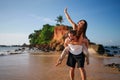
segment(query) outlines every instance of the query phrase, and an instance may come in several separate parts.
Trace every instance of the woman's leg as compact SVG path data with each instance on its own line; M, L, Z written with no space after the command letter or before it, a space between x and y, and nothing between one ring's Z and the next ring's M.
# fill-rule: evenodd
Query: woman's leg
M67 53L68 55L69 47L65 47L60 56L57 62L56 66L57 66L62 63L62 62L65 57Z
M67 53L68 55L69 47L68 46L66 47L65 48L62 52L60 56L60 58L62 61L65 57Z

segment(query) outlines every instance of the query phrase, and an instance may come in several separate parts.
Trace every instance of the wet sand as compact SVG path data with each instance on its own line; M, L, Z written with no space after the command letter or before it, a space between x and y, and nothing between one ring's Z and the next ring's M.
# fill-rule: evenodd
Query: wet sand
M60 55L37 55L21 54L17 54L19 55L2 56L0 58L0 80L70 80L69 77L69 68L70 67L66 66L66 58L64 61L60 66L56 67L55 65L56 61L59 56ZM85 65L85 67L87 74L87 80L119 80L120 78L120 72L114 71L113 69L105 67L104 64L116 62L116 63L120 63L120 58L106 58L91 56L90 59L90 65ZM75 74L75 80L81 80L80 73L79 75L79 71L76 67Z

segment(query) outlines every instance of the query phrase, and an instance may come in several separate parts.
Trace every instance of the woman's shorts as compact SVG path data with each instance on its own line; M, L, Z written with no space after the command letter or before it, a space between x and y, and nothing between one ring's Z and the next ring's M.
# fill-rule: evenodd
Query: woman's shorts
M78 69L79 68L83 68L84 66L85 58L85 54L84 56L83 52L78 55L75 55L69 52L67 61L67 65L71 67L75 68L76 62L77 64Z

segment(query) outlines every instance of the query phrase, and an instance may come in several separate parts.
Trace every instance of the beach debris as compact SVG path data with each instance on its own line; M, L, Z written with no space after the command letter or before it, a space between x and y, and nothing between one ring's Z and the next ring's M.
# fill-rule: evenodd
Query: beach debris
M120 73L120 64L114 63L110 63L112 64L107 64L104 66L108 67L113 68L111 69L118 70Z

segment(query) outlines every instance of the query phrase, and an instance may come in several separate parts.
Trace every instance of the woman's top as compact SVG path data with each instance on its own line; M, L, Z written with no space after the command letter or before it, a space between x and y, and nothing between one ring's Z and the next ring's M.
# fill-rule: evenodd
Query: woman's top
M81 45L68 44L68 46L70 50L69 50L72 54L76 55L81 54L83 50L83 46Z

